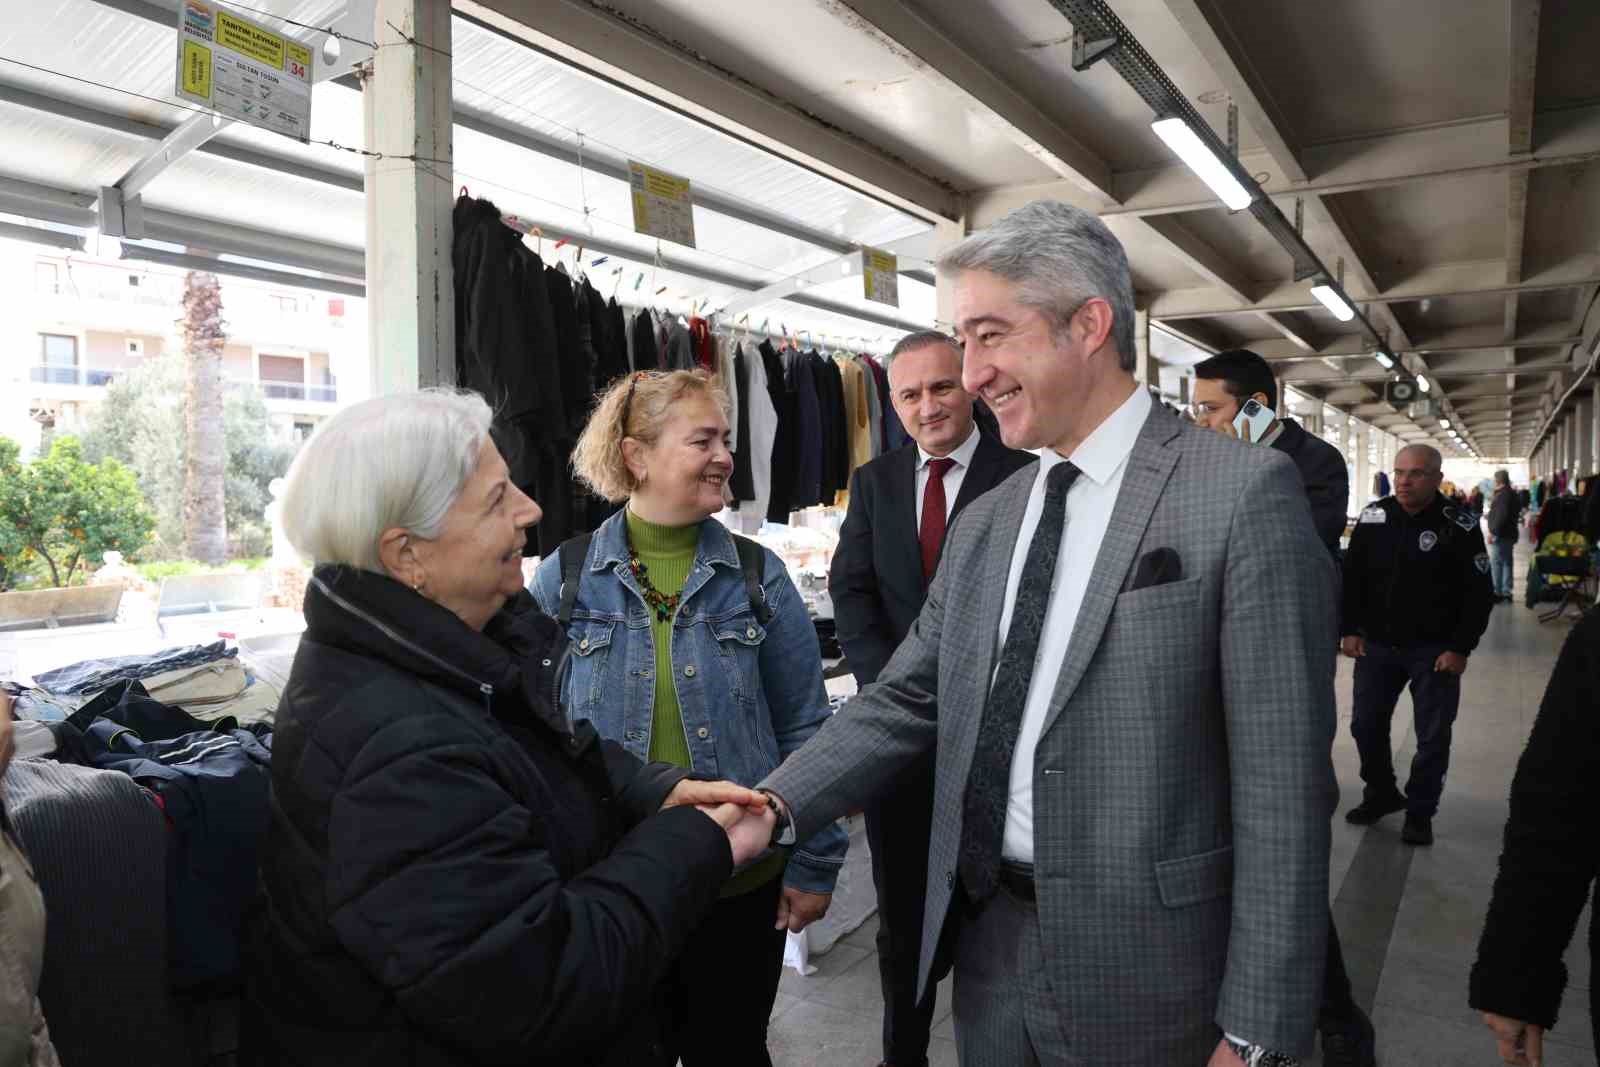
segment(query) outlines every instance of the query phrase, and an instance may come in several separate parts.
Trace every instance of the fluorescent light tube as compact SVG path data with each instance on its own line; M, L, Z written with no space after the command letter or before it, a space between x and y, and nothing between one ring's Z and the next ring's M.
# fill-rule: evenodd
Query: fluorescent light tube
M1431 391L1431 387L1425 376L1419 375L1417 379L1418 387L1422 393L1426 394Z
M1320 284L1312 286L1310 292L1321 303L1340 321L1351 321L1356 313L1331 285Z
M1394 360L1384 352L1380 351L1373 354L1377 362L1386 369L1393 369L1394 365Z
M1442 428L1446 430L1450 430L1452 423L1447 419L1440 419L1439 423Z
M1253 199L1251 193L1234 176L1225 165L1199 137L1183 117L1168 117L1155 120L1151 128L1183 162L1201 178L1229 209L1237 211L1248 207Z

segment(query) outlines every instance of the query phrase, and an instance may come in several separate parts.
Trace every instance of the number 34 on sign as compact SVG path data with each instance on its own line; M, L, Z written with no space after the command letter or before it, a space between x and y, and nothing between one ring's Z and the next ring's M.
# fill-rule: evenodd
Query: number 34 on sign
M259 126L304 142L309 138L311 91L314 80L314 56L309 48L221 5L204 0L183 0L178 22L176 96L211 109L223 117Z

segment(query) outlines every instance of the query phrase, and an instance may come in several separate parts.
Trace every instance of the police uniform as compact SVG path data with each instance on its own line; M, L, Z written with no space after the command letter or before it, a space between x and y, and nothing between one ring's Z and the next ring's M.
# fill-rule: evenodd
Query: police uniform
M1357 523L1343 565L1343 634L1364 636L1367 654L1356 661L1352 733L1359 751L1366 801L1384 800L1397 792L1390 741L1390 724L1399 695L1409 682L1413 700L1417 745L1406 790L1408 817L1432 818L1437 808L1448 763L1452 728L1459 706L1460 675L1433 670L1437 657L1448 650L1466 657L1474 650L1487 625L1494 604L1487 550L1476 516L1438 496L1416 516L1409 515L1395 497L1387 497L1364 509Z

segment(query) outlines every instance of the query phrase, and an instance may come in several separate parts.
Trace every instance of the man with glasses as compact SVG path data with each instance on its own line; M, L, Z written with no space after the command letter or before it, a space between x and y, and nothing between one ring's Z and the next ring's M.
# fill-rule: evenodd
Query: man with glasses
M1362 511L1344 560L1342 652L1356 660L1352 733L1358 748L1365 787L1363 802L1346 813L1347 822L1368 826L1389 813L1407 811L1401 839L1412 846L1433 844L1432 819L1437 810L1449 759L1452 726L1459 706L1460 678L1487 625L1493 602L1487 551L1477 518L1465 509L1447 505L1438 492L1442 479L1440 454L1429 446L1413 445L1399 451L1394 470L1395 493ZM1390 725L1399 694L1409 684L1413 700L1417 746L1405 794L1397 788L1390 741Z

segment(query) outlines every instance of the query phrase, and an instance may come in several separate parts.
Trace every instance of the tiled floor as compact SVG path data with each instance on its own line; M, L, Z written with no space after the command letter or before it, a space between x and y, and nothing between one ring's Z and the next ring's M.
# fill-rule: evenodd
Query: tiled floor
M1344 798L1334 825L1330 889L1356 995L1371 1011L1379 1036L1379 1062L1385 1067L1448 1067L1499 1063L1493 1044L1466 1000L1467 978L1494 879L1510 781L1569 621L1542 625L1519 604L1497 607L1481 647L1470 661L1454 739L1452 763L1431 849L1412 850L1399 843L1400 815L1367 830L1345 824L1342 812L1361 798L1358 759L1348 731L1353 664L1341 659L1339 677L1340 732L1333 752ZM818 972L804 978L786 969L771 1026L770 1044L777 1067L869 1067L879 1059L881 1015L873 919L822 957L812 957ZM1560 1023L1547 1040L1546 1064L1552 1067L1597 1067L1586 1001L1590 978L1584 918L1567 960L1572 976ZM931 1060L934 1065L956 1065L947 981L941 989ZM1409 697L1403 697L1395 719L1396 766L1405 768L1412 754Z

